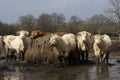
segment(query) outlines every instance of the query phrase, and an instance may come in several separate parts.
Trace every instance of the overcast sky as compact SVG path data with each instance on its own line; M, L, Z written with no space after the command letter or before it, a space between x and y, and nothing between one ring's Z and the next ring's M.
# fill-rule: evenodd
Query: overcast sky
M50 14L54 12L58 13L62 13L67 18L65 19L69 19L71 16L75 15L79 17L84 20L85 19L86 19L96 14L103 14L105 10L109 8L110 5L109 0L0 0L0 21L7 23L15 23L20 16L24 16L30 14L37 18L39 16L43 13L48 13Z

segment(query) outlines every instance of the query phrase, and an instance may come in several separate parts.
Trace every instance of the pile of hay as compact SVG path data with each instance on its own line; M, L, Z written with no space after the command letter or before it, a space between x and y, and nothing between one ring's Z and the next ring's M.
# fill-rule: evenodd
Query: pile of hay
M58 58L58 52L56 48L49 48L47 44L48 39L49 41L50 35L48 35L46 36L40 37L36 39L36 44L35 45L31 45L33 46L28 49L27 50L25 56L25 60L29 63L39 63L37 64L44 63L48 64L51 63L58 63L57 56Z

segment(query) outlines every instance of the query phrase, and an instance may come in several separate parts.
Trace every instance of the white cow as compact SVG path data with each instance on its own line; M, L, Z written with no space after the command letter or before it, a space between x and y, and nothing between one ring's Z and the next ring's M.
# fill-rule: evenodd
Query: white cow
M19 31L17 32L18 36L13 35L9 35L3 36L3 43L5 44L6 54L6 61L7 59L8 54L9 56L9 51L14 50L16 51L16 55L17 59L24 59L24 52L25 48L24 43L24 37L28 35L30 33L27 31Z
M78 48L81 53L82 60L85 60L85 57L87 61L88 59L88 57L90 49L91 49L93 40L92 39L92 34L86 31L80 31L82 32L78 32L76 37L77 39L77 44Z
M109 36L105 34L103 35L95 35L94 37L95 41L93 46L94 52L94 53L97 58L98 64L100 59L103 63L104 62L106 61L107 65L108 64L109 54L109 50L112 43L112 42Z
M73 52L76 48L76 39L74 34L70 33L66 34L61 37L59 35L55 34L52 35L48 43L50 47L51 46L57 47L55 48L58 50L59 54L60 58L61 57L60 61L64 63L64 61L67 61L65 60L69 61L68 58L69 55L72 50Z

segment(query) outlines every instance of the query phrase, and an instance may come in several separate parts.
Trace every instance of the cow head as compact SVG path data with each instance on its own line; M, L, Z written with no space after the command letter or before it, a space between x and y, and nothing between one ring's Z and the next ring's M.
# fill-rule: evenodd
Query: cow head
M18 36L25 37L29 35L29 32L28 31L20 30L22 31L18 31L16 32Z
M56 34L52 34L49 40L48 44L49 46L53 46L56 45L57 41L59 38L60 37Z
M43 32L39 30L35 30L31 32L31 38L36 39L34 38L41 37L43 33Z
M104 36L102 35L95 35L94 38L94 42L97 44L101 43L102 39L103 41Z
M77 37L78 35L79 40L78 38L79 42L78 46L81 46L82 51L83 50L87 50L85 49L89 46L89 42L92 41L91 38L92 40L92 34L86 31L80 31L82 32L78 32ZM92 43L93 42L91 42L91 43Z

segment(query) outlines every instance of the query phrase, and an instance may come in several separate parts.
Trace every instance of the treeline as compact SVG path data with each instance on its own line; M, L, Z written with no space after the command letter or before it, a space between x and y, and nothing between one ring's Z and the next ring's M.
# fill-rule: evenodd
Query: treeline
M107 17L106 16L101 14L99 15L95 15L91 17L86 20L83 20L78 17L74 15L75 16L71 16L70 20L66 21L66 19L64 15L62 14L54 13L50 14L46 13L41 14L38 18L36 18L32 15L30 15L22 16L18 18L18 22L13 24L8 24L1 22L0 23L0 35L12 34L16 34L16 31L21 30L28 30L30 32L33 30L38 29L42 31L53 32L59 31L63 31L75 33L79 31L81 31L85 30L90 32L94 34L100 33L101 34L106 33L110 35L111 36L118 36L118 35L120 32L120 27L119 23L115 22L114 19Z

